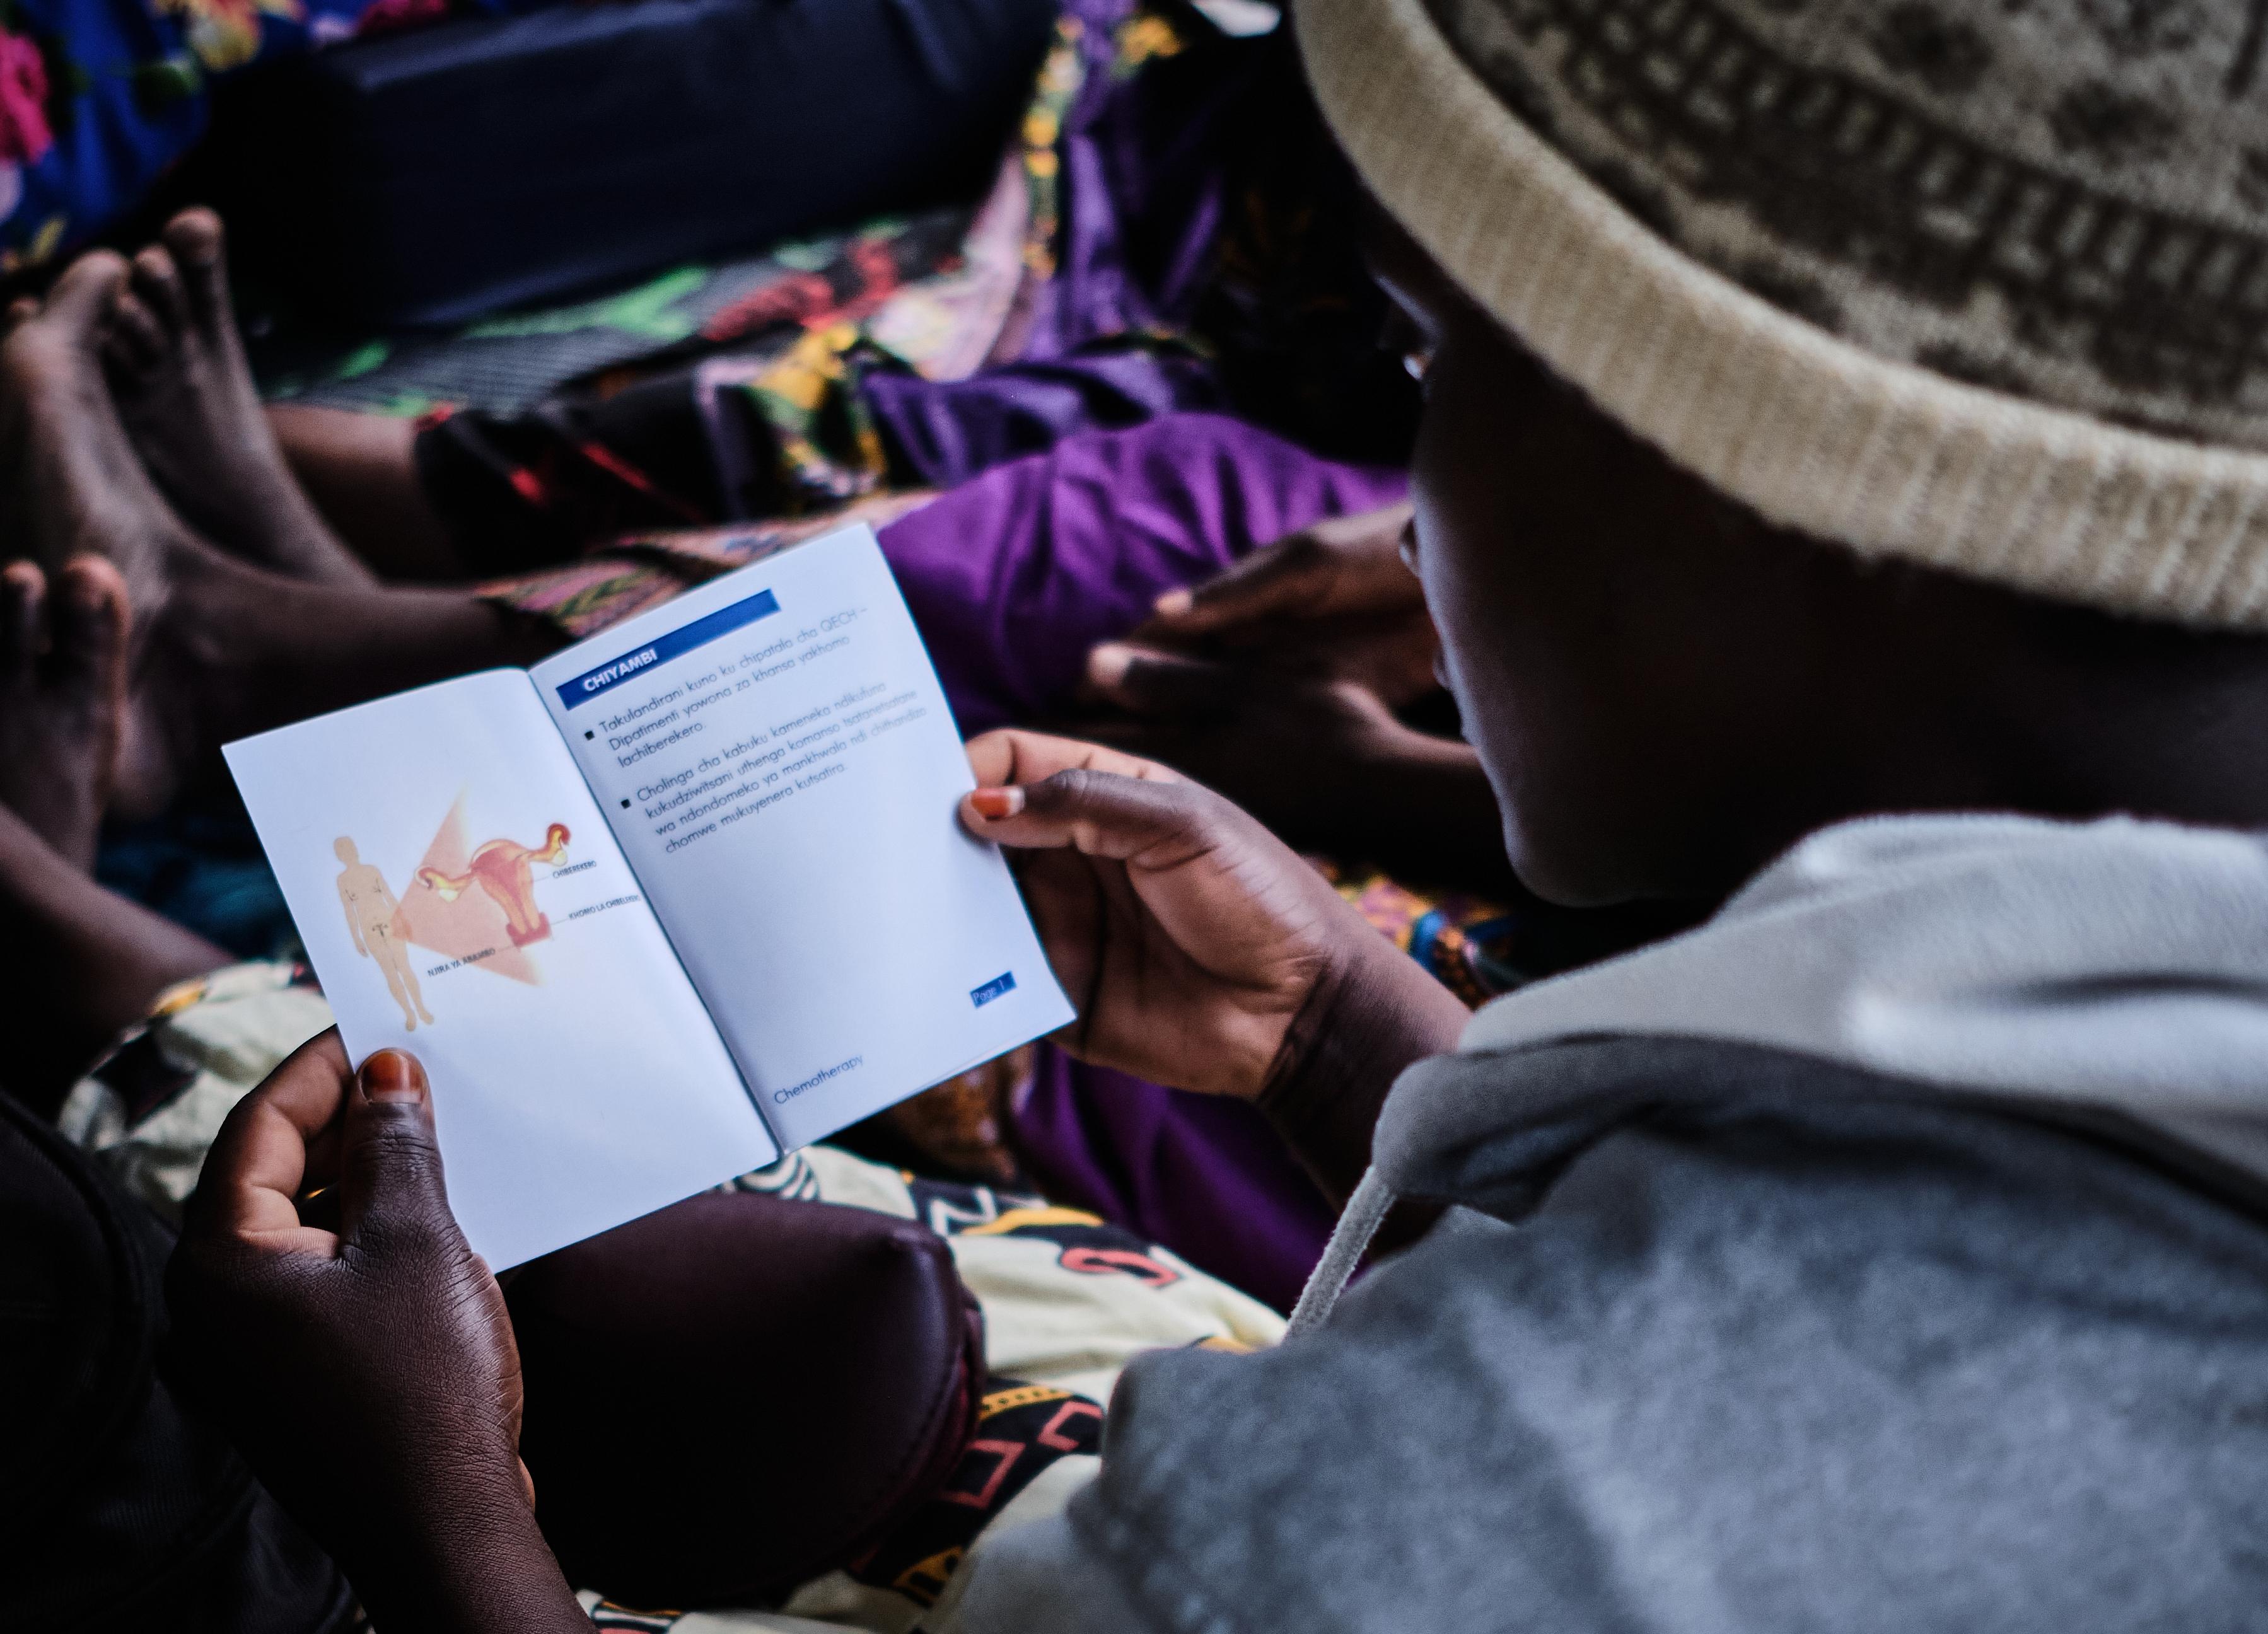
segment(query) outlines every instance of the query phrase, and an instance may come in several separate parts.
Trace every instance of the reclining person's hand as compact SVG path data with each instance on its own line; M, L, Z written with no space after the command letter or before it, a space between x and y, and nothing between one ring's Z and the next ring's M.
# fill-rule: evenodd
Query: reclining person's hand
M1256 659L1360 686L1398 710L1439 689L1433 667L1440 646L1417 577L1404 559L1403 540L1412 515L1404 503L1371 512L1326 519L1260 548L1202 584L1160 595L1152 617L1130 634L1135 643Z
M980 788L963 800L963 820L976 835L1020 852L1019 876L1054 968L1081 1013L1060 1041L1080 1057L1179 1087L1254 1099L1301 1071L1292 1048L1294 1022L1334 996L1359 991L1395 1019L1396 1044L1376 1064L1387 1081L1410 1058L1452 1044L1467 1015L1456 999L1370 927L1308 865L1228 800L1157 765L1097 746L1008 730L983 735L968 746Z
M1099 644L1088 655L1084 698L1108 711L1069 727L1074 733L1173 767L1220 791L1297 846L1378 864L1420 881L1498 894L1513 890L1498 812L1476 755L1440 719L1413 725L1396 713L1418 708L1446 716L1447 697L1434 672L1440 644L1403 548L1412 517L1408 504L1321 521L1255 551L1206 582L1160 597L1153 615L1123 639Z
M1293 845L1344 858L1358 858L1395 869L1405 878L1491 892L1511 889L1499 813L1476 753L1462 741L1419 732L1398 720L1376 693L1355 682L1226 656L1202 656L1126 644L1105 644L1090 655L1088 685L1118 712L1076 728L1108 746L1161 762L1219 790Z
M167 1277L174 1380L188 1401L219 1421L283 1505L337 1558L382 1626L474 1627L507 1613L523 1627L578 1610L537 1534L517 1448L521 1400L518 1355L499 1288L449 1212L423 1070L406 1053L383 1050L354 1074L335 1030L306 1044L233 1110L210 1153ZM335 1196L335 1231L309 1219L330 1212L320 1191Z

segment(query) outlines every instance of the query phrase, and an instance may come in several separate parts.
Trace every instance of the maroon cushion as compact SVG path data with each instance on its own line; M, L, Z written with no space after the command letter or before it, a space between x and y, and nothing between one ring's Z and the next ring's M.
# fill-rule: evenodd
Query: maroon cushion
M744 1193L707 1193L534 1262L512 1280L508 1297L522 1358L526 1398L522 1453L535 1483L539 1520L571 1580L634 1606L759 1604L852 1558L941 1483L971 1437L984 1377L981 1316L942 1240L916 1222L856 1208Z

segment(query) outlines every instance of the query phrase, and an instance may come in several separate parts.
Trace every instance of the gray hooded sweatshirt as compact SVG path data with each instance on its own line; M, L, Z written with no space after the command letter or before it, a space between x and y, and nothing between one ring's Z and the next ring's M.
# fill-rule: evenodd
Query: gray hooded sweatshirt
M1284 1346L1260 1357L1161 1352L1130 1367L1110 1406L1102 1473L1059 1516L990 1541L972 1564L954 1623L976 1634L1291 1630L1849 1631L2268 1629L2268 848L2253 836L2139 823L1942 817L1846 824L1807 841L1692 934L1501 998L1476 1016L1458 1054L1418 1064L1397 1083L1378 1128L1373 1163ZM1454 1205L1428 1238L1330 1300L1395 1195Z

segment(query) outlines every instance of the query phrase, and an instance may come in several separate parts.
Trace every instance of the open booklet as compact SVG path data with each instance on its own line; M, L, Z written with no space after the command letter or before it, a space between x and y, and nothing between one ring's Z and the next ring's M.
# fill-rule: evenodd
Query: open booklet
M747 1171L1071 1019L1002 857L961 828L955 803L974 783L933 669L873 534L847 528L721 578L524 671L488 671L334 713L227 746L226 755L354 1061L390 1044L414 1049L427 1067L453 1205L474 1248L497 1270L620 1224Z

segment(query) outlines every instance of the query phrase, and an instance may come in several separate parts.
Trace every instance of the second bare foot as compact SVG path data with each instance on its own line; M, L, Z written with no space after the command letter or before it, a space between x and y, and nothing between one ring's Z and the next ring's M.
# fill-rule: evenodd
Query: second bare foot
M102 557L81 556L69 561L52 579L32 562L16 562L0 572L0 800L63 858L80 870L92 866L99 826L117 775L127 703L128 611L125 585L116 568Z
M255 387L233 318L226 276L222 223L210 210L194 209L180 213L132 261L129 289L121 296L104 347L105 372L135 451L172 504L204 536L254 562L293 577L322 582L368 584L373 577L321 519L287 467Z

